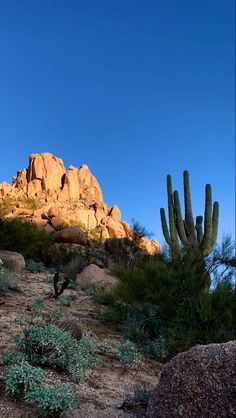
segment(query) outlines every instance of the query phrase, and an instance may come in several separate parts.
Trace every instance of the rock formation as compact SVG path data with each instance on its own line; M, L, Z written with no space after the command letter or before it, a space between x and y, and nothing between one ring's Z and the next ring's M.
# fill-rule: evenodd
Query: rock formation
M5 182L0 184L0 204L7 201L11 203L11 209L7 214L8 217L19 217L34 224L40 228L50 232L54 232L65 227L75 226L79 226L88 231L92 231L97 232L97 235L102 234L103 239L114 237L120 238L127 237L132 238L132 231L128 223L121 220L121 212L116 204L112 207L103 202L103 197L101 188L97 180L90 171L87 165L83 165L79 168L72 166L66 171L63 161L50 153L43 153L39 154L32 154L29 159L29 167L18 172L11 185ZM153 254L160 250L159 243L155 240L149 241L144 237L142 245L149 253Z

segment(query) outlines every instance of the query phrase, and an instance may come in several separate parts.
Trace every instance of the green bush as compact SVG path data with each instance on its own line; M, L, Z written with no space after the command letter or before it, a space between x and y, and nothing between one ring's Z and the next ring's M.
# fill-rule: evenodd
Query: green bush
M3 355L3 362L7 365L14 365L24 362L22 361L27 361L28 359L25 353L21 352L8 352Z
M32 313L36 315L41 315L42 313L42 311L45 305L45 301L44 298L40 297L39 297L35 299L30 308Z
M109 343L105 342L104 342L100 344L99 349L101 352L105 354L106 353L110 351L111 349L111 345Z
M138 350L136 346L133 342L129 340L125 340L118 346L117 351L117 356L121 364L126 368L128 368L139 365L142 361L142 357Z
M71 304L71 298L68 296L61 295L58 297L58 301L64 306L70 306Z
M72 337L70 333L53 325L42 327L31 327L25 330L25 334L23 338L18 338L16 342L18 347L28 355L29 361L35 364L52 366L64 369L69 373L73 380L83 381L87 374L88 370L94 367L98 364L98 358L93 355L96 345L95 341L89 336L85 336L79 341Z
M33 261L35 260L29 259L26 264L27 268L32 272L43 272L47 269L46 268L43 263L39 262L37 262Z
M235 287L232 277L232 265L228 263L226 269L219 254L213 254L214 258L205 262L194 253L186 253L175 255L171 260L166 252L141 260L136 260L135 264L128 268L117 267L115 273L120 279L119 285L111 293L110 301L116 300L103 316L106 320L119 325L125 337L135 342L152 357L163 360L174 355L180 351L184 351L197 344L207 344L211 342L224 342L236 337L235 331L236 327L235 319L236 315L235 309L236 303ZM206 277L210 272L217 272L215 286L209 290L205 290ZM228 244L224 246L223 260L233 259ZM164 336L165 346L164 352L160 352L160 335ZM210 270L206 269L210 264ZM109 302L109 297L105 299Z
M49 314L49 318L51 322L52 321L53 322L62 318L65 316L65 311L61 309L54 309L56 310L52 310Z
M152 358L158 361L164 361L168 356L169 355L168 348L166 341L163 335L160 335L157 339L153 340L146 341L143 348L144 348L145 352Z
M45 387L38 387L34 390L27 393L25 397L26 402L38 408L39 415L43 417L60 417L64 413L68 414L72 412L80 406L80 402L79 398L74 389L72 385L68 384L62 384L57 386L44 388Z
M52 237L47 233L38 229L34 226L28 222L23 222L17 219L6 219L0 218L0 249L15 251L21 253L24 257L33 259L37 261L44 258L48 250L52 243Z
M43 370L32 366L26 361L20 364L16 364L8 367L6 371L5 378L6 376L5 385L5 389L7 394L13 397L17 397L26 394L36 388L41 384L43 377Z
M115 304L115 298L112 292L108 291L107 289L103 288L99 287L101 288L94 288L93 297L94 295L94 301L97 303L105 305L112 305L114 302Z
M137 249L134 244L134 242L130 239L126 237L124 238L110 238L105 241L104 246L105 249L107 253L117 265L123 266L126 267L131 265L134 261L134 254Z

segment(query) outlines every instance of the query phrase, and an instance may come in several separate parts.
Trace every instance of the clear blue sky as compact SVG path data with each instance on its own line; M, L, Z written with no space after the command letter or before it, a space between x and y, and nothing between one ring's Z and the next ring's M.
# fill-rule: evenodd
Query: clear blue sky
M193 206L196 216L204 211L204 184L210 182L213 188L213 198L220 201L220 238L223 232L230 232L234 235L235 200L234 185L235 150L234 145L234 0L72 0L68 1L56 0L2 0L0 5L0 181L10 181L16 171L27 166L29 153L51 152L63 159L66 166L87 163L102 185L105 201L110 204L117 203L121 209L124 220L130 221L133 217L151 231L163 243L159 212L159 208L166 205L166 174L172 174L174 186L182 193L182 171L187 168L190 172Z

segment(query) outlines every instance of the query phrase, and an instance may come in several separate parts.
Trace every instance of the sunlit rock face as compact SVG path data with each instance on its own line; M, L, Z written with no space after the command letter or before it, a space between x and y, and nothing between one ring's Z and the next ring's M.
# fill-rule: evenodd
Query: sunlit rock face
M62 160L52 154L48 153L30 154L28 167L18 172L11 185L5 182L0 184L0 203L8 202L6 217L12 217L16 216L33 223L38 227L49 232L54 232L65 227L78 225L88 231L97 231L98 234L102 234L103 239L114 237L119 238L132 237L132 231L128 223L122 220L121 212L118 205L110 206L103 202L103 196L101 188L96 178L91 172L88 166L84 164L79 168L70 165L67 171ZM157 241L144 238L142 241L142 247L150 253L154 254L160 250L160 246Z

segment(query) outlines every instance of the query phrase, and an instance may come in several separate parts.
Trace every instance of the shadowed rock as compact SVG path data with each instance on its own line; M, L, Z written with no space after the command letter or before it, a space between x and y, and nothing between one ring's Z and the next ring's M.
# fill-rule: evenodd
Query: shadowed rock
M236 411L236 341L219 344L198 345L186 352L179 354L167 364L162 372L159 384L153 391L150 397L147 413L147 418L177 418L181 417L188 418L226 418L235 417Z

